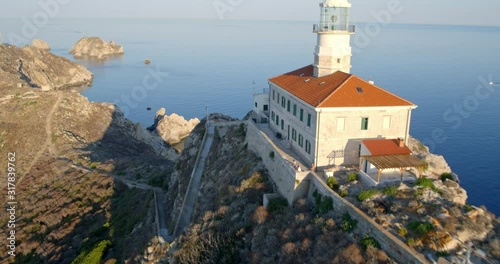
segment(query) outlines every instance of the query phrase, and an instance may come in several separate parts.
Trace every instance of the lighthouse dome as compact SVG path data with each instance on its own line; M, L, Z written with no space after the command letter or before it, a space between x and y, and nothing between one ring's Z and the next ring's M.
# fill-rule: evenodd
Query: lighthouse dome
M323 5L325 7L351 7L351 4L346 0L324 0Z

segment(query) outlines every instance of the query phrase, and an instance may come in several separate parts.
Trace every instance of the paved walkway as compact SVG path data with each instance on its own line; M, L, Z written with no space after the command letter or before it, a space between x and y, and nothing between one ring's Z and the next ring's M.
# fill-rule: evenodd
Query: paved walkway
M303 172L304 171L309 171L312 164L307 164L303 158L292 149L289 141L285 139L280 139L276 138L275 133L269 128L268 124L256 124L260 131L267 137L270 142L278 151L280 155L290 162L291 165L293 165L293 160L297 161Z
M186 193L181 210L178 222L174 231L174 236L176 236L183 232L185 228L189 225L197 198L202 176L203 175L206 159L208 156L211 146L213 142L215 129L215 124L212 124L208 129L207 137L205 143L202 147L200 158L194 168L194 173L191 180Z

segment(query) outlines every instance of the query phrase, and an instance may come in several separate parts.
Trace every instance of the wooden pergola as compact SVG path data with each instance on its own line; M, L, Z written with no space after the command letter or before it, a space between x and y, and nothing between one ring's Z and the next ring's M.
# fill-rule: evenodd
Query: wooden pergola
M391 155L369 156L362 156L361 161L365 160L370 163L378 169L378 183L380 183L380 179L382 171L386 169L399 169L401 173L401 178L402 180L404 170L408 168L414 168L418 169L420 173L419 177L421 177L423 170L429 165L425 162L412 155L408 154L402 155Z

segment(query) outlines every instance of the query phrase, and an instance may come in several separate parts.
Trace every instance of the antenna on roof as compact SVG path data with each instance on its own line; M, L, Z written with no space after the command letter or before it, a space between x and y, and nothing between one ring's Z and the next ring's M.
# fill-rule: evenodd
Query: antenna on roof
M318 84L320 86L326 84L326 82L322 82Z
M373 85L376 83L373 81L371 75L368 82Z
M299 77L303 77L305 74L303 73L299 75L301 76Z
M304 83L308 83L311 79L307 79L303 81L306 82Z

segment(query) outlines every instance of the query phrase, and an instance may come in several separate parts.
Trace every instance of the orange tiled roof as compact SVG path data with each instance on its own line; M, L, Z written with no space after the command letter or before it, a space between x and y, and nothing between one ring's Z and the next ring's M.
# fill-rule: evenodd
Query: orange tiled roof
M370 140L362 140L363 143L367 148L370 152L372 156L378 156L399 155L408 155L413 153L406 145L403 147L399 147L398 140L396 139L372 139Z
M314 67L310 65L303 68L269 79L269 81L275 84L299 98L314 107L365 107L388 106L414 106L414 104L358 77L354 75L338 71L332 74L318 78L313 77Z

